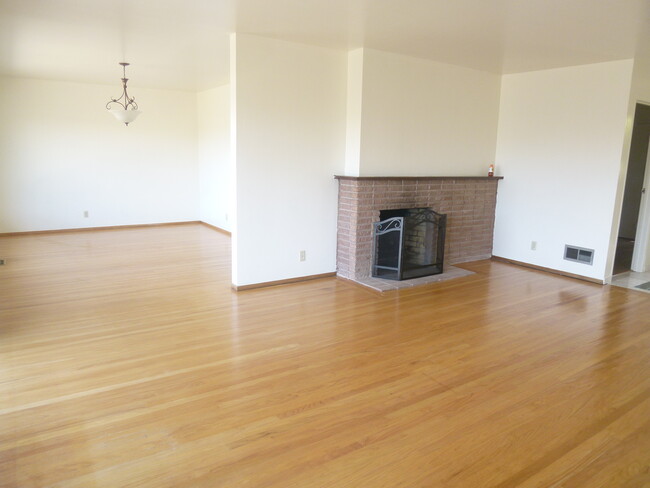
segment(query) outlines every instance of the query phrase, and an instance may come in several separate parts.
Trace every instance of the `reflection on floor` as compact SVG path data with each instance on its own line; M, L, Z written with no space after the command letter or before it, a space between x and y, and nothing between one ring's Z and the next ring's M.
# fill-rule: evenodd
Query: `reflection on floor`
M180 488L219 487L309 488L406 487L647 487L650 462L650 298L639 292L598 285L491 260L462 264L475 273L455 280L380 294L332 277L235 293L231 289L230 238L198 223L168 226L0 237L0 255L7 260L0 272L0 487Z
M650 293L650 290L638 287L641 285L645 285L650 282L650 272L639 272L627 271L613 276L611 284L612 285L632 289L648 293Z

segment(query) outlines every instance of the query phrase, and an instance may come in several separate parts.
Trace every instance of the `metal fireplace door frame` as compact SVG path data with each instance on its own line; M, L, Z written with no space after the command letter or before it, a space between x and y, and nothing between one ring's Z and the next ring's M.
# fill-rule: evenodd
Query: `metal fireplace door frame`
M373 260L371 274L373 277L377 277L376 269L380 269L397 270L397 280L401 280L402 274L402 257L404 251L403 247L404 217L400 216L401 217L394 217L373 223L373 247L372 252ZM389 233L390 232L399 232L399 247L398 264L397 268L377 265L377 245L379 236ZM382 231L381 226L384 225L386 226Z

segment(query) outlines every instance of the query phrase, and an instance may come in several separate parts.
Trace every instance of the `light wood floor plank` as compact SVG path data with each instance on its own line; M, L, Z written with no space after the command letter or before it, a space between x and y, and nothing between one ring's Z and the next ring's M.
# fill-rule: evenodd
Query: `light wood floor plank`
M381 295L333 278L235 293L230 289L229 238L202 225L0 237L0 256L8 262L0 268L0 487L385 487L590 487L647 486L650 478L650 295L621 288L605 287L487 260L465 265L474 275L443 283Z

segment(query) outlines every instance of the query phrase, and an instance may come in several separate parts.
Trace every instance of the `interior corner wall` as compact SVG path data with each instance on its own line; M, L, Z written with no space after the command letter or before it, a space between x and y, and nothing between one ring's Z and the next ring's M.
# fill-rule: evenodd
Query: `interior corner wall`
M104 107L109 98L116 95L119 85L100 85L13 78L0 78L0 232L15 232L198 220L198 171L196 159L196 94L187 92L132 88L143 112L138 119L127 127L113 118Z
M360 164L362 109L363 83L363 71L364 49L360 48L348 53L347 82L346 105L347 109L346 122L346 153L344 174L350 176L359 176L360 172Z
M502 81L496 161L498 172L506 178L499 183L493 255L602 280L606 279L606 272L625 134L633 65L632 59L612 62L516 74L504 75ZM594 249L594 261L592 266L563 260L565 244ZM531 249L531 241L536 241L536 250Z
M634 66L632 78L631 102L635 103L645 103L646 105L650 105L650 48L646 48L646 53L637 57L634 61Z
M229 219L231 235L231 284L236 285L239 281L238 262L239 264L237 220L238 215L237 206L237 34L233 32L229 36L229 109L230 107L229 128L230 141L229 148L229 156L231 172L230 177L230 204L231 214Z
M228 231L231 230L230 220L232 213L230 208L231 198L231 174L229 148L230 144L229 124L230 114L229 100L230 96L230 85L225 85L197 93L199 191L200 189L200 220Z
M372 49L362 49L363 73L360 77L362 100L360 143L360 176L486 176L489 165L495 159L500 89L500 75Z
M345 52L249 35L235 34L231 39L231 77L236 115L233 121L236 190L236 222L233 232L233 284L237 286L335 272L337 200L337 184L333 176L344 171L345 161L347 56ZM306 260L300 262L300 252L304 249Z

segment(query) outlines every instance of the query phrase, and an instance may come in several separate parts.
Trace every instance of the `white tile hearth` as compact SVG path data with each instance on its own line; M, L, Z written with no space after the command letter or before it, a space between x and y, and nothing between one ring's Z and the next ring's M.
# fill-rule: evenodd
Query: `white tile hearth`
M611 285L640 291L646 293L650 293L650 290L646 290L638 287L638 286L648 282L650 282L650 272L638 272L628 271L628 272L617 274L612 278Z

